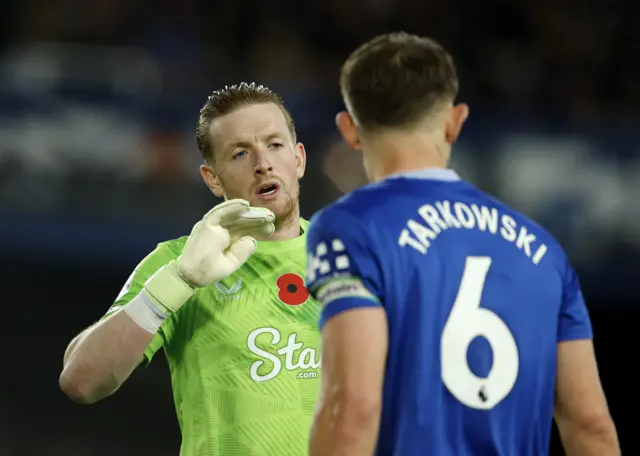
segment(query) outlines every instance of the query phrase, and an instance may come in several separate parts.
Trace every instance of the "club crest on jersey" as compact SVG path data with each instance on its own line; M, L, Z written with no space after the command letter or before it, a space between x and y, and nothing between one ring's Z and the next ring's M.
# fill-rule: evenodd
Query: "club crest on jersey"
M238 293L242 288L243 284L242 279L238 279L234 284L228 287L221 281L215 282L214 285L215 289L222 295L217 298L218 300L229 299L238 299L239 297Z

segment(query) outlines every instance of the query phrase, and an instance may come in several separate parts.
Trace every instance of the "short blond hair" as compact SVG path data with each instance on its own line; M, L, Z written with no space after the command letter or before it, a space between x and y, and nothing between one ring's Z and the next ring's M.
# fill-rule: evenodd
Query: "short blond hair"
M258 85L254 82L250 83L243 82L237 85L226 86L222 89L214 91L208 98L200 112L196 128L196 142L204 160L209 161L213 160L213 153L209 131L210 124L214 119L228 114L239 108L250 105L268 103L272 103L278 106L285 116L289 130L295 142L296 138L296 130L292 116L284 104L283 98L277 93L262 85Z

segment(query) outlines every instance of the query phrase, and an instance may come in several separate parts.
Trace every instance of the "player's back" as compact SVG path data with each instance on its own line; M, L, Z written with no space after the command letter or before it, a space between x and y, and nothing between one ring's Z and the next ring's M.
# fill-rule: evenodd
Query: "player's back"
M575 280L561 248L541 227L446 170L433 170L392 178L357 191L335 206L356 216L379 260L383 286L383 303L388 317L389 346L380 437L377 455L419 455L454 456L480 455L539 456L548 452L553 407L557 348L561 312L567 280Z

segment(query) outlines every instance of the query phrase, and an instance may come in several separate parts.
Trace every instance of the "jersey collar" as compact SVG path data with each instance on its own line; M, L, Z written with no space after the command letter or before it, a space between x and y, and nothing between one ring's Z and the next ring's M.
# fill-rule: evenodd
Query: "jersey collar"
M458 174L452 169L436 168L426 168L428 169L423 169L394 174L387 177L387 179L405 178L412 179L447 181L451 182L461 180Z
M258 244L256 254L275 255L279 255L286 252L300 250L305 251L306 241L306 233L309 223L306 219L300 218L300 235L294 238L278 241L258 241Z

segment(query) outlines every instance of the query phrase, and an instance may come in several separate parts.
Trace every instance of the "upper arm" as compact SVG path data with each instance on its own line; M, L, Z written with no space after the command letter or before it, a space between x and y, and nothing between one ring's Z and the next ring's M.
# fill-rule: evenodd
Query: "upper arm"
M386 315L382 307L368 307L338 315L327 322L322 331L322 363L323 377L321 397L321 403L339 403L346 407L350 406L369 415L381 406L382 392L388 345L388 332Z
M377 416L373 412L381 405L382 389L388 346L388 330L386 313L382 303L384 289L380 264L368 232L360 228L358 221L351 216L334 211L324 211L312 221L307 237L308 253L307 285L314 298L320 302L322 309L320 326L322 331L322 383L321 404L340 405L340 410L361 422ZM372 415L365 418L362 414Z
M321 328L331 319L344 312L355 309L371 307L377 308L382 306L384 287L379 259L367 232L359 227L358 220L349 215L334 210L323 212L312 220L307 236L307 285L313 297L321 304L322 312L320 323Z
M563 281L563 293L558 324L558 331L556 392L556 416L558 420L566 420L587 425L595 423L603 417L608 417L608 408L600 380L592 341L593 335L591 323L577 274L573 267L567 261Z
M577 274L571 265L567 261L563 282L563 293L558 324L558 333L557 337L559 342L583 339L591 339L593 336L591 323Z
M112 305L101 319L106 318L128 303L141 292L146 281L163 266L176 258L176 254L170 249L166 243L161 243L139 263L131 274ZM170 324L170 318L163 325L153 339L144 352L145 361L149 363L157 351L164 345L167 336L166 333Z
M555 414L559 422L568 421L584 427L598 427L603 423L609 423L609 414L607 402L601 385L592 341L587 339L577 340L558 343L557 354L557 368Z

